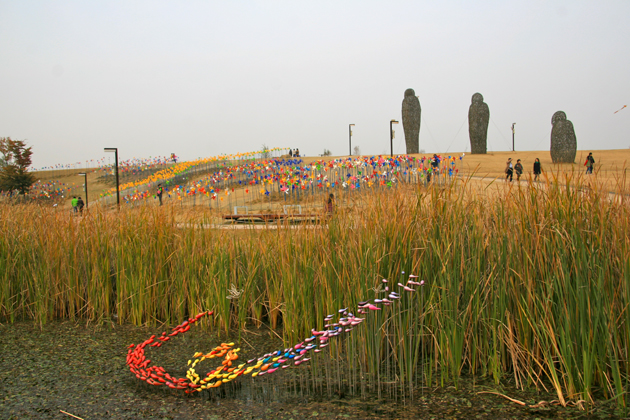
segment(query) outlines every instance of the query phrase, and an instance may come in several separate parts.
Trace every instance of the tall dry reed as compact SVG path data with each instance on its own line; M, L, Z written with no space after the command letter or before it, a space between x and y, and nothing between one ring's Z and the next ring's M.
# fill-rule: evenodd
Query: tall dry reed
M314 362L321 376L312 378L315 388L348 387L355 392L376 392L407 399L424 386L457 382L462 373L492 377L497 383L509 376L519 387L539 387L554 391L561 402L616 398L623 406L630 376L629 350L630 346L630 218L627 199L586 185L581 178L551 178L547 183L507 186L494 193L463 183L444 188L401 187L392 192L378 191L357 210L341 210L324 224L310 228L231 231L205 228L192 220L182 224L174 207L146 207L74 217L49 209L30 206L0 207L0 317L10 321L27 317L42 325L55 317L81 318L96 322L116 315L119 322L139 325L176 322L200 310L215 310L215 327L226 331L264 323L281 330L287 343L296 343L310 334L310 328L324 329L323 317L380 293L385 278L392 286L413 272L428 282L423 288L377 313L348 339L331 345L330 358Z

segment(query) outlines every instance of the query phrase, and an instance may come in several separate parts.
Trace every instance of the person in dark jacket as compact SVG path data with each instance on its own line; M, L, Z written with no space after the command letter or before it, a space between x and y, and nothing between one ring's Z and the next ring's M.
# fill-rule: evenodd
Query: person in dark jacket
M533 165L534 181L538 181L538 179L542 171L541 163L540 162L539 158L536 158L534 163Z
M587 167L586 172L586 174L592 174L593 172L593 167L595 162L591 152L588 156L586 160L585 165Z
M158 185L157 189L156 194L159 200L159 205L162 206L162 201L163 189L162 184L158 184Z
M523 166L520 159L517 159L517 162L514 168L517 177L517 181L520 181L520 178L523 172Z
M79 212L80 213L82 214L83 209L85 205L84 200L83 202L82 197L78 197L77 204L77 205Z

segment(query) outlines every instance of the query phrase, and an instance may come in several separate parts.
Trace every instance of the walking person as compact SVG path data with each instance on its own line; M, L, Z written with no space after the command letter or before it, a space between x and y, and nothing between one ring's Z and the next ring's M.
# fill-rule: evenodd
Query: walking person
M334 195L331 193L328 198L326 205L326 211L328 215L332 215L332 214L334 210Z
M163 188L161 183L159 183L157 189L156 194L159 200L159 205L162 206L162 202Z
M514 170L512 162L512 158L508 158L508 162L507 160L505 171L506 175L506 183L509 179L510 182L512 182L513 176L513 172Z
M593 167L595 162L591 152L590 152L586 160L585 165L587 167L586 172L586 174L592 174L593 172Z
M539 158L536 158L534 163L533 165L534 181L538 181L538 179L542 171L541 164Z
M71 201L71 205L74 213L77 213L78 211L78 200L76 196L73 196Z
M82 215L83 207L84 209L85 204L81 197L79 196L77 200L77 205L79 213Z
M431 158L431 171L434 177L437 177L439 174L439 168L440 160L436 153L435 155L434 153L432 160Z
M517 178L517 182L520 182L520 178L523 172L523 166L520 159L517 159L517 162L514 169L515 169L516 174Z

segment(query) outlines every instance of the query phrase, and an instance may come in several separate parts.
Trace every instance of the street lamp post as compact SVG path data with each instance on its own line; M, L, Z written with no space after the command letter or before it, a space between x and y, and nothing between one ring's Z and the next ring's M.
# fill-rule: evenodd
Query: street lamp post
M352 153L351 144L352 132L352 128L350 128L356 125L354 124L349 124L349 154L351 157Z
M390 122L390 154L392 158L393 156L393 143L394 133L392 125L394 124L398 124L398 121L397 121L393 119Z
M104 148L105 153L106 152L114 152L115 154L115 167L116 185L117 203L118 209L120 206L120 200L119 181L118 160L118 149L116 148Z
M77 174L80 176L84 176L85 195L86 198L85 201L86 211L89 205L88 198L88 189L87 176L87 172L85 173L81 173Z
M512 126L512 134L513 152L515 151L515 124L517 123L513 123Z

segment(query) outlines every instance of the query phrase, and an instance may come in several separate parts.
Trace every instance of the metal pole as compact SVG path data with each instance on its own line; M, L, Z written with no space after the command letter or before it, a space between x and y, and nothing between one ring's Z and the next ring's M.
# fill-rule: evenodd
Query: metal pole
M513 123L512 126L512 138L513 148L512 150L514 153L515 149L515 124L517 123Z
M119 179L118 158L118 148L105 148L104 151L107 152L115 152L115 165L116 187L117 203L118 209L120 206L120 200L119 183Z
M116 185L117 199L117 203L118 209L120 206L120 199L119 182L119 178L118 159L118 150L116 147L115 152L115 161L116 181Z
M393 131L392 126L393 120L391 120L390 123L390 157L393 157Z
M391 121L390 119L390 155L393 159L393 139L394 137L392 124L398 124L398 121L392 119Z
M352 131L351 127L355 125L356 124L349 124L349 156L352 156L351 140L352 136Z
M86 202L85 200L86 209L86 211L89 206L88 195L88 190L87 175L87 171L85 174L85 188Z

